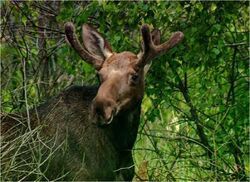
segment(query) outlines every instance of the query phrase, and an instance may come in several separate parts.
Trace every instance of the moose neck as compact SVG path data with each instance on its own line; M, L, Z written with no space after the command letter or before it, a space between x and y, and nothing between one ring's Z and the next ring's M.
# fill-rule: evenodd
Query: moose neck
M100 126L92 123L91 116L91 105L98 91L99 86L72 86L61 94L60 94L58 98L63 97L64 102L68 105L72 105L68 109L78 110L77 114L85 112L88 110L88 115L84 116L85 126L92 128L94 127L96 131L102 133L107 136L114 146L119 150L123 150L132 149L134 143L136 139L139 124L140 120L141 102L143 100L134 101L132 106L128 109L120 111L117 116L115 116L112 122L108 125L104 126ZM73 129L76 130L80 128L78 127ZM59 102L56 98L55 102ZM52 105L54 105L53 101Z

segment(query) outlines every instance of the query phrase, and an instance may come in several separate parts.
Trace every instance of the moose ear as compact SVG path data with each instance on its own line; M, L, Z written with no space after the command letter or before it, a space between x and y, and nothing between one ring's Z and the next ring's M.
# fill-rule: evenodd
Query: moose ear
M100 33L98 33L95 29L90 26L86 24L85 23L82 27L82 33L83 43L86 50L91 54L99 59L104 61L106 59L112 55L112 50L108 42L102 37Z

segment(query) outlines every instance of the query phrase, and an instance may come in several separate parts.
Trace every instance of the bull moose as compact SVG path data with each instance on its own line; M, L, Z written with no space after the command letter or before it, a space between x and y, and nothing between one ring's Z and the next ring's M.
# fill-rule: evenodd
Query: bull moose
M67 40L80 57L95 68L100 82L99 86L73 86L67 89L38 107L29 111L29 125L23 124L19 127L28 127L32 129L38 126L43 126L41 133L46 138L50 138L57 135L56 140L53 144L58 146L64 142L66 146L64 150L59 150L50 162L52 167L46 170L51 172L46 179L54 179L62 172L68 175L63 179L72 180L122 180L131 181L134 175L134 164L132 156L132 149L136 139L140 118L141 103L144 95L144 84L145 76L152 59L161 54L165 53L180 42L184 36L182 32L175 32L167 42L160 44L160 32L157 28L151 32L148 25L141 26L142 40L142 48L140 53L136 54L127 51L119 53L114 52L108 42L93 28L85 23L82 27L82 32L83 44L78 40L73 23L69 22L65 24L65 32ZM1 127L2 135L4 136L13 131L13 126L17 124L15 119L8 117L4 117L1 122Z

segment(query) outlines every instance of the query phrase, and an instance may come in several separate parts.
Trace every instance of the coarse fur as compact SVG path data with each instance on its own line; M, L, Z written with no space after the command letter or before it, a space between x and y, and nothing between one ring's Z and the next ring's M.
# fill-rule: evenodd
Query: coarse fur
M124 180L128 181L132 180L134 174L134 170L132 154L132 148L136 138L140 117L140 103L138 103L131 109L118 114L110 125L100 127L89 119L91 102L96 95L99 87L72 86L47 102L30 111L31 115L32 128L36 127L39 117L39 125L43 125L41 133L48 139L53 138L56 133L56 137L51 143L51 148L54 143L58 146L64 144L63 150L59 149L56 153L46 174L48 179L53 179L58 176L63 175L63 173L67 173L63 180L104 180ZM11 132L11 128L19 123L7 116L2 122L2 131ZM27 127L27 123L23 123L23 127ZM25 180L36 180L28 178Z

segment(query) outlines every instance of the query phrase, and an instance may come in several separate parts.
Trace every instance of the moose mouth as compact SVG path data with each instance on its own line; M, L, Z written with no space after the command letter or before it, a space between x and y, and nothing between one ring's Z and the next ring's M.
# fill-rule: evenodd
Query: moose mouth
M106 123L105 121L105 125L109 125L113 120L114 116L114 113L113 115L112 113L110 118Z
M99 126L104 127L110 125L113 121L115 116L112 114L110 118L107 120L103 119L105 118L101 116L95 116L93 119L92 117L93 122Z

